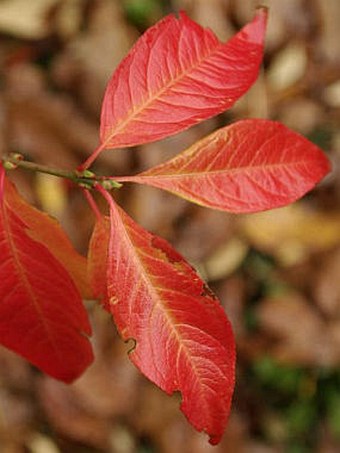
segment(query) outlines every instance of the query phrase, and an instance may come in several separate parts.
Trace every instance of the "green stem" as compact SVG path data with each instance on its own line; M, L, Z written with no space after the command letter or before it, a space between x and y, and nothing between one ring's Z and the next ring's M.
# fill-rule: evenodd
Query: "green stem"
M19 154L11 154L3 159L3 164L5 168L9 170L14 169L18 167L26 169L35 172L40 172L48 174L73 180L76 176L73 171L69 171L58 169L52 168L47 166L24 160L23 156Z
M30 171L43 173L71 180L73 182L86 189L92 189L97 184L101 185L106 189L116 189L121 187L121 184L108 177L98 176L87 169L71 171L54 168L28 161L26 161L22 155L17 153L13 153L1 159L5 169L10 170L20 167Z

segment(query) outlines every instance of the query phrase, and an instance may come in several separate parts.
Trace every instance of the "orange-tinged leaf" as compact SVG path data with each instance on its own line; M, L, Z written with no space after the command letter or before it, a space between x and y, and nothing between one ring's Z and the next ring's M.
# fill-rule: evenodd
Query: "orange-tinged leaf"
M225 428L230 408L234 385L235 349L232 331L224 311L218 301L190 265L164 240L146 231L138 225L111 201L111 222L108 259L108 292L110 308L123 340L134 339L137 345L130 354L131 360L148 378L169 394L179 390L182 395L181 409L193 426L198 430L209 434L211 443L215 444L219 442Z
M30 228L20 216L20 213L11 206L7 197L7 188L11 186L5 180L0 205L0 257L0 343L21 355L48 374L66 382L70 382L79 376L93 360L91 344L85 335L91 335L91 330L86 311L82 304L81 297L68 272L44 245L36 240L29 234ZM5 178L3 168L0 164L0 187Z
M171 14L146 31L119 66L110 80L105 94L102 108L100 129L101 149L135 145L157 140L178 132L226 110L249 89L256 79L262 58L267 13L265 8L260 8L251 22L226 43L220 42L210 29L205 29L193 21L182 11L178 19Z
M238 121L232 125L220 129L198 142L174 158L149 170L135 176L117 177L116 181L130 181L145 184L166 190L203 206L238 213L261 211L286 205L297 200L314 187L330 171L330 164L324 153L315 145L302 136L284 126L280 123L267 120L252 119Z
M30 230L26 233L34 240L40 242L47 247L54 256L55 256L71 275L75 283L83 298L91 298L92 294L89 286L87 272L87 260L75 250L65 233L58 222L54 218L30 205L21 197L13 184L7 178L5 183L6 189L6 198L8 203L15 212L20 213L20 217Z
M89 245L88 258L88 274L91 287L94 298L99 300L105 308L109 310L107 291L107 259L110 228L110 221L107 216L103 216L97 219L91 238Z

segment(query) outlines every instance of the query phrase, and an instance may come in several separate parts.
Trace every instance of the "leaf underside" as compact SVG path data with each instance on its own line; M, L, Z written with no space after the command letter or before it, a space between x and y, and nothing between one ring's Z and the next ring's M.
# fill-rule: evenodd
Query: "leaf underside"
M315 186L330 170L329 160L318 147L303 137L277 122L257 119L240 121L220 129L203 139L172 159L138 175L117 178L118 181L129 181L148 185L169 191L188 200L204 206L236 213L254 212L283 206L295 201Z
M68 272L43 244L35 240L31 229L20 217L20 213L14 211L7 201L6 180L0 207L0 253L1 257L0 268L0 343L21 355L46 373L65 382L70 382L77 378L93 360L92 346L86 336L92 334L86 311L82 304L81 297ZM5 178L2 167L0 167L1 178Z
M109 251L107 259L107 278L109 307L123 340L134 339L137 345L130 354L131 361L152 381L169 394L179 390L182 395L181 409L193 426L198 430L209 434L211 444L219 443L225 427L229 413L234 384L235 358L235 347L231 327L220 304L189 264L164 240L146 231L129 217L118 206L111 205L110 227L107 222L101 225L106 225L109 238Z
M205 29L193 21L182 11L178 19L171 14L145 32L118 67L110 80L104 96L101 115L100 138L103 149L137 145L167 137L226 110L249 89L256 79L262 58L267 13L265 8L260 8L252 21L226 43L220 42L210 29Z

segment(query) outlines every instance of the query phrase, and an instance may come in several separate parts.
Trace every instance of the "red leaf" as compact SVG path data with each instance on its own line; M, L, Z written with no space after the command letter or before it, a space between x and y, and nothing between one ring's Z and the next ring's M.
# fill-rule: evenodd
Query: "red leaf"
M145 184L166 190L203 206L239 213L260 211L285 205L297 200L314 187L330 170L329 161L320 149L303 137L279 123L267 120L254 119L243 120L218 130L195 144L174 158L139 175L114 178L118 181L129 181Z
M256 79L263 52L263 44L267 13L265 8L261 8L252 22L247 25L227 43L221 43L210 30L202 28L182 12L179 18L169 15L145 32L116 70L108 85L103 102L101 118L100 137L103 149L134 145L157 140L178 132L226 110L249 89Z
M130 355L131 360L147 377L169 394L179 390L182 394L181 409L194 427L199 431L203 430L210 435L211 444L219 443L228 418L234 385L235 348L232 330L222 307L189 264L164 240L146 231L137 224L112 202L108 262L108 292L111 310L118 328L124 340L132 339L136 340L136 346Z
M20 354L45 372L58 379L69 382L78 377L93 360L92 348L84 334L90 335L91 331L86 312L82 304L81 297L66 270L45 246L32 237L30 227L20 217L20 212L14 211L8 202L5 182L0 208L0 253L1 257L0 268L0 343ZM0 164L0 184L5 178L3 169Z
M47 214L40 211L28 203L20 196L15 187L9 180L6 180L6 197L8 204L14 212L20 213L21 220L29 227L31 238L45 245L50 251L60 262L70 274L72 278L83 298L92 299L92 294L89 287L87 271L87 260L76 251L58 222Z

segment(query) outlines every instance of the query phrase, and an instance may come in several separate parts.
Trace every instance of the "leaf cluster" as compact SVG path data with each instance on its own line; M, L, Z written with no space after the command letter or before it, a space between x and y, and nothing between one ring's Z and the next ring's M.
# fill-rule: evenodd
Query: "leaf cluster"
M263 55L267 10L260 8L252 21L226 43L220 42L211 30L202 28L183 13L177 18L171 14L145 32L118 67L108 83L102 106L99 146L79 168L70 173L30 165L19 157L9 157L0 167L0 342L24 357L49 375L66 382L71 382L82 374L93 360L90 323L81 299L96 298L111 314L123 340L134 339L135 346L129 357L144 375L169 394L180 390L182 397L181 409L196 430L207 432L213 445L220 441L228 419L235 380L235 343L231 326L220 303L196 272L168 242L141 227L118 206L110 192L125 183L146 184L169 192L203 206L233 213L255 212L285 205L295 201L315 186L329 171L329 162L318 147L278 122L256 119L243 120L215 131L172 159L136 175L101 177L88 170L103 150L134 146L165 138L222 112L233 105L256 80ZM52 173L70 179L80 187L94 211L96 220L86 260L75 251L58 223L23 200L4 172L17 166ZM99 192L107 202L110 214L106 216L99 211L90 190Z

